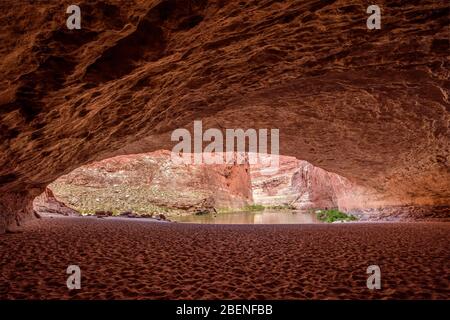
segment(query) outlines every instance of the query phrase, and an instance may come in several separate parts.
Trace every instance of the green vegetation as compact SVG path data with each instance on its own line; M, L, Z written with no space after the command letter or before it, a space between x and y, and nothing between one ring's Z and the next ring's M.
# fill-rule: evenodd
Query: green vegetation
M330 209L332 210L320 210L317 214L317 218L322 221L330 223L337 221L352 221L357 220L357 218L353 216L339 211L340 210L334 209Z
M243 211L261 211L265 210L265 206L256 204L251 204L253 205L248 205L244 207L243 206Z
M296 207L290 204L285 204L281 205L278 205L268 206L267 209L278 210L296 210Z
M251 205L247 205L243 207L237 208L224 207L216 208L217 212L217 213L222 214L229 213L242 212L257 211L261 211L265 210L266 207L262 205L257 205L253 204Z
M241 211L241 209L237 209L226 207L219 207L221 208L216 208L217 213L220 214L229 213L239 211Z
M136 214L163 214L168 215L175 214L184 211L178 207L178 203L189 204L195 204L206 196L198 192L180 191L175 191L157 186L139 185L108 185L104 187L98 187L83 185L68 184L55 182L49 186L54 192L59 200L78 211L84 215L89 215L93 214L97 211L112 211L114 216L126 211L130 211Z
M216 208L218 213L242 212L250 212L263 211L267 209L274 210L295 210L297 209L293 206L289 204L267 206L259 204L251 204L253 205L249 205L239 208L232 208L226 207Z

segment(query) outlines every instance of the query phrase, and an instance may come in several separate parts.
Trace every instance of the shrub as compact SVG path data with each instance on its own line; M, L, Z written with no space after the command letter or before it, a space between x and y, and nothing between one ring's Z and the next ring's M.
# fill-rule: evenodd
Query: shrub
M296 210L296 207L294 205L290 204L284 204L280 205L274 205L266 207L269 209L278 210Z
M244 211L262 211L266 208L262 205L254 204L252 205L248 205L243 208Z
M352 221L357 220L357 218L351 215L341 212L340 211L335 209L330 209L332 210L320 210L317 214L317 218L321 221L331 223L335 221Z

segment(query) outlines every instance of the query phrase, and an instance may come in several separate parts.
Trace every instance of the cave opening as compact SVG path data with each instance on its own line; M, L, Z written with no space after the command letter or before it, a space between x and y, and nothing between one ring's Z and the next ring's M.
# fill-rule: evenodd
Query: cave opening
M267 166L267 154L257 156L262 160L255 163L248 161L242 163L235 160L222 164L187 164L175 162L172 151L159 150L152 152L121 155L86 164L60 177L48 185L43 193L36 197L32 204L38 216L84 216L134 218L148 218L163 221L171 221L193 223L230 224L271 224L320 223L324 221L324 213L338 211L342 187L351 183L345 178L315 166L308 162L291 156L279 156L277 170ZM351 215L338 217L331 221L346 222L355 218Z

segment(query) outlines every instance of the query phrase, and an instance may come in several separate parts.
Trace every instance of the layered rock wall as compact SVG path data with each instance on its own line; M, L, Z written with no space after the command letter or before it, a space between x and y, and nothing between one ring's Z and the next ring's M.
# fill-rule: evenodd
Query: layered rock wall
M334 174L314 166L306 161L299 160L293 157L279 156L279 170L272 174L262 174L261 171L265 167L260 164L251 166L251 175L254 203L269 206L285 206L299 209L320 208L335 208L338 206L336 193L338 190L338 186L332 185L332 178L339 179L345 179Z
M233 164L211 165L178 164L173 162L169 151L157 151L157 152L133 155L118 156L83 166L61 177L48 186L57 194L58 198L84 213L93 213L98 210L110 210L118 213L129 210L134 212L149 213L165 210L177 209L189 211L217 208L240 208L252 203L252 197L248 164L237 165Z

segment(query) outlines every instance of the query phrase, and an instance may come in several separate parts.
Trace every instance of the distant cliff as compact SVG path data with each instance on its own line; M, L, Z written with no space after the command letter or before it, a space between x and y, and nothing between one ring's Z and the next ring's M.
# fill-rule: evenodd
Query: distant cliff
M180 165L173 163L169 151L158 151L151 153L119 156L85 165L58 179L49 186L61 200L83 213L92 213L98 210L109 210L116 212L131 210L138 213L165 212L173 210L184 210L191 211L216 208L240 208L252 203L252 198L248 165Z
M264 166L258 165L251 166L251 177L254 203L269 206L287 206L299 209L318 208L333 208L338 207L337 197L338 187L334 181L341 180L347 180L335 174L328 172L320 168L314 166L306 161L299 160L294 157L280 156L279 159L280 167L278 172L268 175L260 174Z

